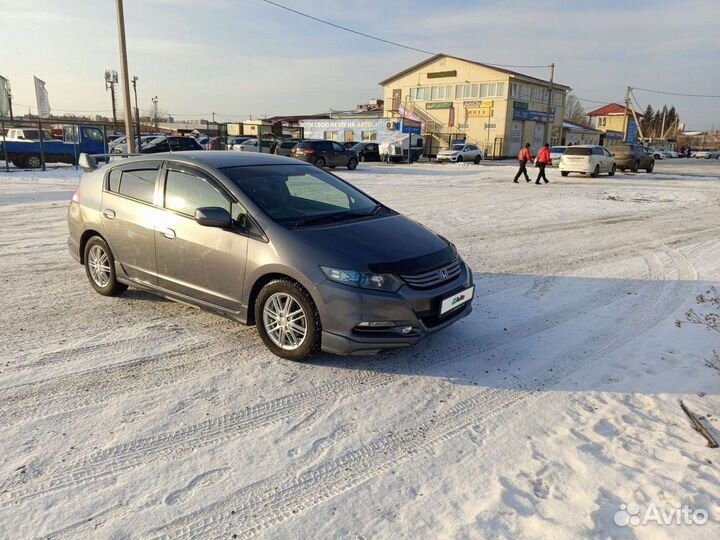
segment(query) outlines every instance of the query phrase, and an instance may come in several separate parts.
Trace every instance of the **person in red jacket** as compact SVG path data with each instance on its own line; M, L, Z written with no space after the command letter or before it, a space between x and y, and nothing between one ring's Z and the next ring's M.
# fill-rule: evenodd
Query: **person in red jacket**
M541 177L547 185L549 182L545 174L545 167L551 163L551 158L549 144L545 143L541 148L538 153L535 162L539 170L538 176L535 183L539 185Z
M531 143L526 143L525 147L521 150L518 156L519 164L519 169L514 179L514 183L518 183L518 178L522 175L524 175L527 182L530 182L531 180L527 173L526 166L527 163L532 161L532 156L530 151Z

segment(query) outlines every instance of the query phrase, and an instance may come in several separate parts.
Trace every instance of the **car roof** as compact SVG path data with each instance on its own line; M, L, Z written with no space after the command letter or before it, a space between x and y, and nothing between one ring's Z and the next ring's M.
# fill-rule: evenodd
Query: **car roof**
M247 153L232 151L210 150L194 150L192 151L166 152L151 154L124 159L121 163L127 163L145 161L156 161L165 159L192 164L208 165L217 168L242 166L293 164L304 164L296 159L276 155L255 152Z

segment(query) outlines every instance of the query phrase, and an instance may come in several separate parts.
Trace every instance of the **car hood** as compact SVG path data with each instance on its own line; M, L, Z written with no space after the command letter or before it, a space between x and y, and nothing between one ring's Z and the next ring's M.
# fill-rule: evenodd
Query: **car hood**
M346 223L304 229L300 228L292 230L317 252L330 254L355 263L355 269L368 269L374 272L403 273L420 273L448 264L457 256L454 247L446 240L419 224L401 215L397 215L367 219Z

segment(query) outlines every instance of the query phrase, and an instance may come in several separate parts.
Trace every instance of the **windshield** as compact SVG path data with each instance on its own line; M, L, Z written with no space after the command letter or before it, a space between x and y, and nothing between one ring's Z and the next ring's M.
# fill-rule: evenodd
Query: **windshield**
M326 217L341 220L345 216L357 217L359 213L370 215L378 206L375 202L338 178L312 165L289 165L276 165L222 168L222 172L257 205L272 218L281 223L300 225Z
M454 144L452 148L453 151L462 151L465 145L461 144Z
M361 143L357 143L350 147L350 149L355 151L359 151L363 149L365 145L365 143L359 142Z
M574 146L566 149L563 155L568 155L587 156L591 155L591 148L587 147L580 147Z

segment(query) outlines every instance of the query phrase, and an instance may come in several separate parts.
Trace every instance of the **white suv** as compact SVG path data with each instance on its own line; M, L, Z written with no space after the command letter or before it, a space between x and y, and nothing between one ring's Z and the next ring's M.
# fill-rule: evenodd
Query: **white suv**
M449 149L440 151L437 155L436 160L438 162L443 162L447 161L454 162L473 162L477 165L482 159L482 154L480 150L476 145L459 143L454 145Z
M567 176L570 172L586 174L596 177L601 173L608 173L609 176L614 176L616 169L615 159L606 148L596 145L576 145L566 149L560 160L559 169L562 176Z

